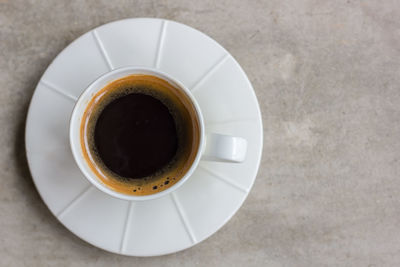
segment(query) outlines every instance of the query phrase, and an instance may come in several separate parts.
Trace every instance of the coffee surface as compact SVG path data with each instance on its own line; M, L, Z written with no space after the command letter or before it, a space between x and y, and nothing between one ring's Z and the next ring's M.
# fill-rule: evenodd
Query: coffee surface
M86 108L81 121L81 143L83 155L90 168L103 184L118 192L133 195L150 195L164 190L172 186L182 178L190 168L197 155L200 141L200 131L198 117L190 98L179 88L162 79L155 76L142 74L134 74L116 80L108 84L93 96Z
M105 107L100 114L97 120L94 133L94 140L99 156L104 163L110 170L123 177L134 179L140 178L152 175L161 169L171 161L177 152L178 144L178 136L175 121L167 106L159 100L152 96L141 93L131 93L114 100Z

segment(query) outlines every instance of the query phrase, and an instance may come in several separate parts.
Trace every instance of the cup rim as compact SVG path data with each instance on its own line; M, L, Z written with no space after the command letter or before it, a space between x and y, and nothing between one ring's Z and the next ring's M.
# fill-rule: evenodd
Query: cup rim
M97 188L103 192L113 197L124 200L139 201L150 200L159 198L171 193L176 190L186 182L193 173L200 161L204 145L204 120L199 106L196 100L190 90L178 80L172 77L168 74L155 68L147 67L126 66L126 67L117 68L105 73L100 76L87 86L85 90L81 94L75 104L70 118L69 129L69 141L74 159L80 170L88 181ZM133 74L148 74L156 76L163 79L184 91L194 106L199 122L199 129L200 133L199 144L195 158L189 169L186 173L177 183L165 190L150 195L136 196L117 192L105 185L90 169L86 161L83 157L79 133L83 113L80 113L79 108L84 104L84 111L88 102L85 102L86 99L91 100L93 96L107 84L115 80ZM111 78L116 75L118 77Z

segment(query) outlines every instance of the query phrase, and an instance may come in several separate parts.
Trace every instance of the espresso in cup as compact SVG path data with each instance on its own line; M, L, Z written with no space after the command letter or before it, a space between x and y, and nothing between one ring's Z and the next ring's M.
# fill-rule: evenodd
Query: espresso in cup
M115 191L131 195L150 195L164 190L175 184L184 176L191 166L198 152L200 137L199 119L196 110L188 96L180 89L160 78L152 75L142 74L134 74L116 80L108 84L92 97L86 108L81 121L80 134L82 149L85 160L98 179Z

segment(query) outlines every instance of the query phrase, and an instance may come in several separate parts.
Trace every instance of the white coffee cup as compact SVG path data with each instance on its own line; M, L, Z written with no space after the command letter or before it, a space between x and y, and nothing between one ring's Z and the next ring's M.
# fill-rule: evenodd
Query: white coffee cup
M206 130L201 110L195 98L187 88L181 83L167 74L155 69L140 67L125 67L110 71L101 76L88 86L80 96L73 110L70 121L70 130L69 134L72 153L78 166L86 178L95 186L100 190L109 195L120 199L129 200L148 200L158 198L170 193L178 188L189 179L198 165L200 160L207 160L236 163L244 161L247 149L247 142L244 138L214 133L209 133L205 134ZM189 169L183 177L175 184L167 189L155 193L150 195L130 195L121 193L113 190L103 183L90 168L83 155L80 134L81 120L88 104L95 94L111 82L132 74L144 74L153 75L166 81L183 91L191 101L196 110L199 121L200 137L199 144L194 161Z

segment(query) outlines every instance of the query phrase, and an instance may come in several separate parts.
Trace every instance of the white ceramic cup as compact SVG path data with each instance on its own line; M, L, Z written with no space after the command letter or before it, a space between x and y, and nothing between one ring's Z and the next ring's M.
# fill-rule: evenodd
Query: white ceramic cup
M124 67L109 72L101 76L88 86L85 91L81 94L73 110L70 121L70 130L69 134L72 153L78 166L87 179L100 190L109 195L120 199L129 200L148 200L158 198L167 194L175 190L188 180L198 165L200 160L207 160L238 163L244 161L247 149L247 142L244 138L212 133L205 134L207 131L200 108L196 100L189 90L180 82L166 74L156 69L140 67ZM109 83L113 81L132 74L149 74L163 79L183 91L192 102L197 114L199 122L200 137L199 144L195 159L187 172L176 184L165 190L149 195L137 196L124 194L113 190L104 184L93 172L86 161L83 155L80 134L81 121L87 105L95 94Z

